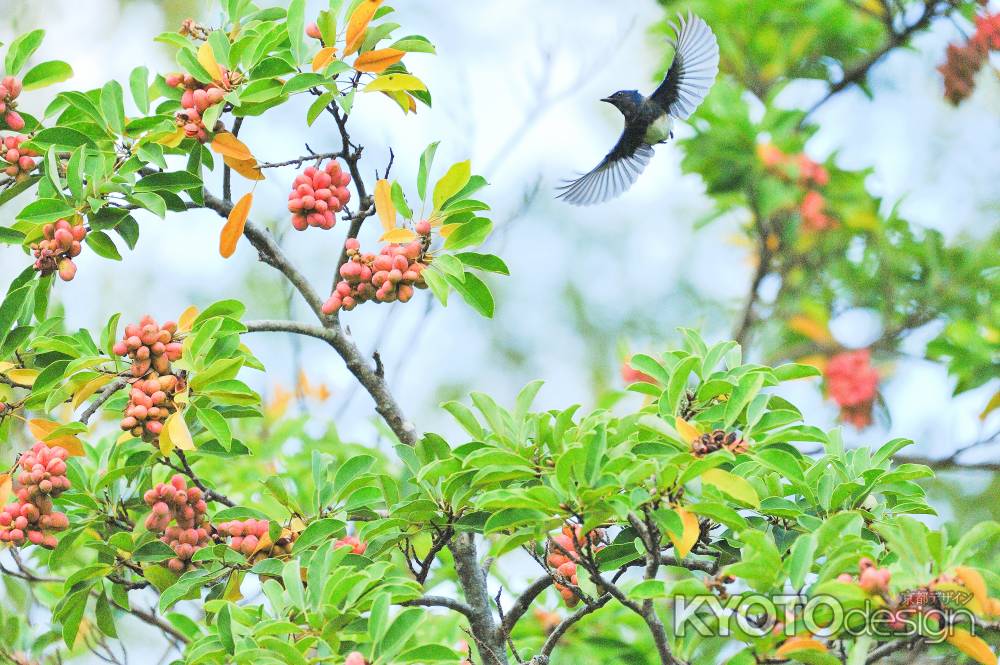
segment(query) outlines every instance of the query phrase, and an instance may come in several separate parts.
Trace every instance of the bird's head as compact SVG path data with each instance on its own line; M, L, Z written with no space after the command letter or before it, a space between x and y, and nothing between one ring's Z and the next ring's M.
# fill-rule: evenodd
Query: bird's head
M632 117L644 99L641 94L635 90L620 90L601 100L614 106L627 118Z

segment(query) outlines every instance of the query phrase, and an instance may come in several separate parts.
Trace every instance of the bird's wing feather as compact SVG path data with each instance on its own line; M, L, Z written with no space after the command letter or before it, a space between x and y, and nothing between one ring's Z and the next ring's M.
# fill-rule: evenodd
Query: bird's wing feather
M585 206L603 202L618 196L631 187L649 162L654 152L652 146L636 140L625 131L615 146L594 169L578 178L558 188L561 192L557 197L573 205Z
M701 103L713 84L718 72L719 50L716 38L709 26L699 17L689 12L688 17L678 16L680 25L670 24L677 35L674 60L664 80L650 97L671 115L682 120L687 119Z

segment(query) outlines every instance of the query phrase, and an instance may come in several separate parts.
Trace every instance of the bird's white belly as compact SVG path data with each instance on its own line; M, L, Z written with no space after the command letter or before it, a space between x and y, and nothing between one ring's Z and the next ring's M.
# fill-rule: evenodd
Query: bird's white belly
M669 139L674 123L673 117L668 114L664 114L649 126L644 137L645 142L652 145Z

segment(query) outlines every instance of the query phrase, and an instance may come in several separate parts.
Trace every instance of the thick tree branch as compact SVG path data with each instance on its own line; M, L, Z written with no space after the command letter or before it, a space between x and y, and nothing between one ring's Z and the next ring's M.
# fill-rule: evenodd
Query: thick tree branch
M553 584L550 575L545 575L534 582L521 594L510 609L505 615L502 623L500 629L504 635L509 635L518 621L528 610L536 598Z
M476 642L481 658L486 665L507 665L508 661L505 644L505 640L498 627L490 605L490 599L487 587L487 579L484 569L479 565L474 533L459 533L448 545L453 557L456 573L472 613L469 619L472 635Z
M475 620L475 611L468 605L458 600L441 596L423 596L425 597L415 599L401 603L402 605L407 606L442 607L458 612L464 615L471 621Z
M122 377L118 377L102 389L98 394L96 398L82 413L80 419L80 423L87 424L89 420L103 404L109 400L117 391L123 388L127 385L127 380Z
M326 318L327 328L295 321L275 320L247 321L248 332L286 332L313 337L324 341L334 348L344 361L347 367L372 397L375 402L376 410L383 418L403 444L414 446L419 438L414 424L406 419L390 391L384 378L377 373L375 367L363 358L359 349L339 325Z

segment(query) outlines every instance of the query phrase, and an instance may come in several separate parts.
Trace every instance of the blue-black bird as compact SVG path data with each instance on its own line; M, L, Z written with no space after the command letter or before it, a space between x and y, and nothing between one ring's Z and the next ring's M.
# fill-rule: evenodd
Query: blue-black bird
M612 104L623 114L625 121L623 133L614 147L593 170L558 188L561 192L558 197L573 205L588 205L604 202L623 193L635 182L653 155L653 146L673 137L672 129L675 119L685 120L694 112L706 96L718 73L719 51L715 35L703 20L689 12L688 17L678 16L679 25L671 24L677 38L670 41L675 50L674 59L663 81L648 98L634 90L621 90L601 100Z

